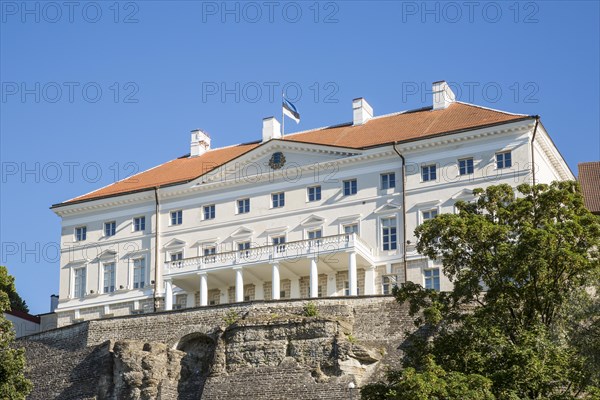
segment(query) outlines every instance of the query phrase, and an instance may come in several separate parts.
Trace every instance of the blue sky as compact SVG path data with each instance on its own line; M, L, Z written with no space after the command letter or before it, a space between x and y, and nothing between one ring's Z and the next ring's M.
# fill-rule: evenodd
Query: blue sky
M377 115L429 105L432 97L427 93L433 80L451 81L461 100L517 113L538 114L575 174L578 162L600 160L599 91L600 12L598 2L404 2L396 1L286 2L194 2L190 1L86 2L41 2L1 1L0 5L1 157L0 231L1 261L16 278L17 288L35 314L49 311L49 296L58 291L58 260L56 251L60 232L59 219L48 207L189 152L189 131L198 127L210 132L213 147L260 139L262 117L281 115L280 94L283 87L303 116L299 125L286 121L287 132L351 121L351 99L365 96Z

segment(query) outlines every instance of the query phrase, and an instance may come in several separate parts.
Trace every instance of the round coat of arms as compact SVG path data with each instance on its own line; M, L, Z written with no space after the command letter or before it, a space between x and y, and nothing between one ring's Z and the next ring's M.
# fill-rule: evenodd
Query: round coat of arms
M273 153L269 161L269 165L272 169L276 170L282 168L286 161L285 157L282 152L277 152Z

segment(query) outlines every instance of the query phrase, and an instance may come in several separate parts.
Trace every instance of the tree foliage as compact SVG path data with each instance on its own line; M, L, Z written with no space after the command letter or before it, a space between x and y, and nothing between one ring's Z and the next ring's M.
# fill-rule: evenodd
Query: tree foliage
M452 292L435 292L410 282L395 290L397 301L409 303L418 330L408 337L404 362L405 371L431 372L431 359L437 364L433 373L440 377L463 380L480 375L491 382L490 392L498 399L571 399L584 397L595 398L600 382L600 305L598 301L600 269L598 250L600 246L600 219L586 210L576 182L556 182L549 185L519 185L516 193L508 184L474 190L476 202L457 202L458 214L443 214L420 225L416 230L418 252L442 263L444 274L454 283ZM402 374L401 379L378 384L391 392L399 390L402 398L407 382L417 383L415 376ZM464 397L442 397L424 394L420 399L459 399ZM363 399L378 399L387 397L369 394L370 388L363 392Z
M15 337L11 322L4 317L4 312L11 308L11 304L8 293L15 292L14 282L14 278L10 276L4 266L0 266L0 398L9 400L25 399L26 395L30 392L32 386L30 381L24 377L25 361L24 350L14 348L13 345Z
M0 267L0 291L2 291L8 295L10 307L9 310L17 310L25 312L30 312L26 303L19 295L16 290L14 282L14 277L10 276L6 268L4 267Z

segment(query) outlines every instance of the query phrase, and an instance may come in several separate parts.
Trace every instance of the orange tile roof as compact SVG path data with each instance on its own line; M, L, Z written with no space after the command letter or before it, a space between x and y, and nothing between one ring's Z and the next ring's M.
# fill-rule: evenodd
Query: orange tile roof
M417 140L439 135L491 125L512 122L528 118L526 115L508 113L463 103L455 102L445 109L433 110L429 108L377 117L360 126L353 126L351 123L287 135L284 140L297 142L346 147L359 149L392 143ZM256 142L211 150L198 157L181 157L100 189L53 206L56 207L73 203L145 190L169 184L183 183L198 178L213 169L230 161L259 146L260 142Z
M600 161L594 162L578 163L578 178L583 194L585 206L593 213L600 214Z

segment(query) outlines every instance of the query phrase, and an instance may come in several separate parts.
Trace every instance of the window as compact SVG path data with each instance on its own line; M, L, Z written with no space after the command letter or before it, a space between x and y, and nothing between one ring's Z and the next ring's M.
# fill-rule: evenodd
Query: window
M115 288L115 263L108 263L104 265L104 278L103 293L109 293L114 292Z
M346 296L350 296L350 292L349 281L345 281L344 284L344 295ZM360 290L357 284L357 295L360 295Z
M307 190L308 201L311 202L317 201L321 200L321 186L311 186L313 187L308 187Z
M432 210L428 210L422 211L423 222L424 221L434 218L438 215L438 210L436 209L430 209Z
M270 196L272 196L272 208L279 208L284 206L285 204L285 194L284 192L280 192L278 193L274 193Z
M425 288L428 289L433 289L439 291L440 289L440 273L439 268L435 268L433 269L428 269L424 270L425 284Z
M238 245L238 250L241 258L242 257L248 257L250 254L250 250L249 252L250 246L250 242L239 242Z
M281 291L280 292L280 298L282 299L286 297L286 292L287 291L283 290Z
M170 253L170 261L178 261L183 259L183 252L179 251L181 252L174 252Z
M275 247L275 252L278 253L285 252L285 246L286 240L285 236L275 236L277 237L272 237L272 243Z
M243 199L237 200L237 210L238 214L244 214L250 212L250 198L245 198L247 199Z
M382 294L386 295L391 294L392 285L391 278L388 276L383 276L382 279Z
M134 218L133 223L134 227L134 231L144 231L145 229L145 218L143 215L142 217L138 217Z
M321 241L319 240L322 236L322 231L321 229L317 229L317 230L308 231L307 233L308 235L308 239L312 241L311 244L313 244L319 246L321 243Z
M216 255L215 257L216 251L216 247L214 246L208 246L203 249L204 261L206 263L214 263L216 260Z
M318 289L317 297L323 297L323 286L319 285L317 289Z
M86 292L86 267L80 268L74 270L74 297L81 297L85 296Z
M104 236L110 237L108 236L114 236L116 233L116 222L114 221L110 221L112 222L106 222L104 225Z
M462 175L466 175L471 174L475 171L474 170L473 158L465 158L467 159L462 159L458 160L459 168L459 174Z
M397 249L397 231L396 220L395 216L390 218L385 218L381 220L382 228L382 237L383 249L384 251L395 250Z
M346 241L348 241L350 240L350 236L355 233L358 234L358 225L357 223L353 223L353 224L344 225L343 227L344 233L346 236Z
M203 219L206 220L211 220L215 218L216 216L216 208L214 204L210 205L205 205L203 208Z
M177 210L179 211L172 211L170 214L170 219L171 225L178 225L182 224L182 210Z
M431 165L423 166L421 167L422 181L424 182L431 181L435 181L436 179L436 166L437 165L433 164Z
M141 258L133 260L134 286L133 284L134 288L139 289L143 288L145 285L145 258Z
M508 168L512 167L512 159L511 152L503 152L501 153L497 153L496 156L496 163L497 169Z
M343 181L343 195L346 196L353 195L357 193L357 182L356 178L351 180L347 180Z
M84 241L86 240L87 232L87 227L85 226L81 226L83 227L79 227L75 228L75 240L78 241Z
M393 173L387 173L381 174L381 189L384 190L388 189L395 188L396 183L395 178L395 173L391 172Z

